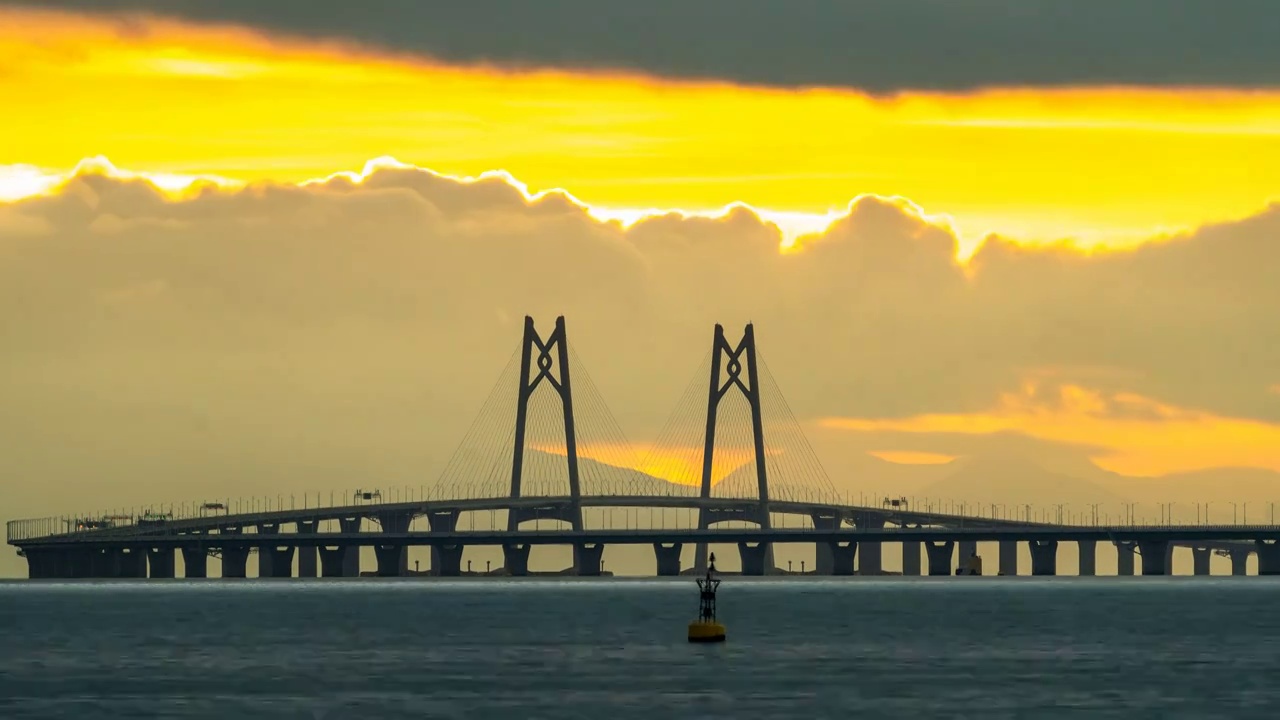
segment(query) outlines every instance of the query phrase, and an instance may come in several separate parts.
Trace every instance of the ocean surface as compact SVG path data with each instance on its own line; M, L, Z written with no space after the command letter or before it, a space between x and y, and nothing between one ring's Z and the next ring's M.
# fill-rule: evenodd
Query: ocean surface
M834 580L729 579L720 591L720 614L730 638L723 646L689 645L684 633L698 601L692 580L434 580L0 583L0 718L210 718L298 718L324 720L391 718L661 720L748 718L1275 718L1280 717L1280 583L1269 578L854 578Z

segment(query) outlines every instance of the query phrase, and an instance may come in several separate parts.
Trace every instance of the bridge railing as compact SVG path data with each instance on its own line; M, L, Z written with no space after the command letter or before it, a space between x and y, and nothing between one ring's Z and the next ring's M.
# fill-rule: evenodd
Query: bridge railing
M6 537L9 542L26 540L65 533L67 529L65 519L57 517L46 517L48 518L24 519L13 520L6 523Z

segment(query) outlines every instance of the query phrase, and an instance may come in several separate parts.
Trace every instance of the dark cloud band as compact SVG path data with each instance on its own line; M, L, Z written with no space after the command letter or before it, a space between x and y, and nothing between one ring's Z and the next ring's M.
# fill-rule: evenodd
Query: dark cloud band
M1270 0L1074 0L648 0L644 2L593 0L469 0L465 2L426 3L409 0L46 0L39 2L0 0L0 4L100 12L152 12L202 22L227 22L306 37L345 40L381 49L464 63L488 62L506 66L636 71L667 77L713 79L769 86L845 86L880 93L908 90L963 90L992 86L1136 85L1265 88L1280 85L1280 47L1272 37L1280 22L1280 4Z

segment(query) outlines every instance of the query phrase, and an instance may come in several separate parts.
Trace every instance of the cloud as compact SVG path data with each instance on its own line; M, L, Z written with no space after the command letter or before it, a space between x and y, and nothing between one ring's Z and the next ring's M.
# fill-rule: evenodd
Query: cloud
M1176 408L1130 393L1103 394L1074 386L1058 386L1046 398L1043 388L1029 382L1020 392L1003 394L992 410L965 414L926 414L904 419L885 420L850 418L829 418L822 421L824 427L857 431L984 435L1015 432L1046 441L1086 448L1090 443L1104 446L1091 452L1093 462L1105 469L1128 476L1155 476L1187 471L1237 466L1267 468L1280 472L1280 455L1274 450L1280 442L1280 424L1221 417L1209 413Z
M1241 0L1228 5L1201 0L1122 0L1064 3L1047 0L866 0L839 3L772 0L654 0L644 3L556 0L531 4L522 0L478 0L466 3L426 4L368 0L356 6L346 0L178 2L162 0L8 0L2 4L122 14L121 32L136 33L145 28L130 21L128 13L156 13L200 22L243 24L272 33L346 42L385 51L461 63L481 63L516 68L544 67L637 72L665 77L711 79L756 85L854 87L877 93L905 90L962 90L991 86L1141 85L1168 86L1276 87L1280 55L1268 31L1280 22L1280 8L1268 0Z
M859 464L864 452L968 455L981 446L975 432L1019 433L1099 458L1126 472L1159 472L1232 463L1274 468L1280 409L1270 391L1280 359L1279 289L1269 273L1279 259L1280 208L1130 250L1088 254L1064 248L1030 248L993 237L966 264L958 260L955 235L901 199L860 196L830 227L784 251L781 231L742 206L714 219L670 214L625 225L601 220L562 192L531 196L499 175L464 182L408 166L379 166L362 175L300 185L197 186L175 196L138 177L90 165L46 195L0 205L0 322L6 347L0 365L0 447L8 512L24 516L173 499L177 501L374 486L418 488L437 477L518 344L522 316L530 313L545 332L556 315L566 315L571 342L630 441L652 442L689 384L706 393L696 370L718 321L732 337L753 320L765 362L800 421L845 417L845 428L816 428L814 444L841 491L895 491L878 466Z

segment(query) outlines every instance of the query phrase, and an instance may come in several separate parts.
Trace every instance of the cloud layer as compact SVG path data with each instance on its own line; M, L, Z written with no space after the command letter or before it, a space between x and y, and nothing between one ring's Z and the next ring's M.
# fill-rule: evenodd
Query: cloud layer
M411 3L398 0L281 0L269 3L240 0L213 2L150 0L7 0L0 4L100 12L151 12L198 21L244 24L270 32L344 41L451 62L638 72L668 77L710 79L778 86L845 86L881 93L910 89L963 90L986 86L1139 85L1168 86L1277 87L1280 56L1270 30L1280 24L1280 8L1268 0L1239 0L1228 4L1199 0L1093 0L1068 3L1045 0L861 0L837 3L814 0L654 0L642 3L565 0L531 3L520 0L477 0L465 3Z
M1031 248L992 238L964 265L951 232L925 222L908 202L862 196L829 228L783 253L780 231L742 207L719 219L664 215L629 226L595 220L570 197L553 193L531 199L500 176L464 182L414 168L381 168L360 182L340 176L319 184L207 188L177 200L141 179L104 176L90 166L53 194L0 205L0 450L6 505L14 517L159 501L313 492L364 486L417 487L436 478L517 345L523 316L531 313L545 332L558 314L566 315L571 341L631 441L652 441L706 353L716 321L733 335L752 320L769 367L841 490L888 492L911 479L862 454L870 450L969 454L992 443L971 431L994 430L1037 438L1036 458L1112 455L1126 432L1144 433L1137 452L1157 453L1162 424L1177 428L1178 455L1194 470L1197 441L1211 444L1240 427L1255 427L1264 441L1280 422L1279 288L1271 272L1280 258L1280 208L1129 251L1087 254L1065 248ZM1239 463L1274 468L1273 459L1242 452Z

